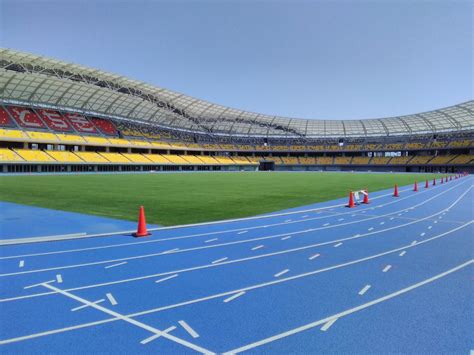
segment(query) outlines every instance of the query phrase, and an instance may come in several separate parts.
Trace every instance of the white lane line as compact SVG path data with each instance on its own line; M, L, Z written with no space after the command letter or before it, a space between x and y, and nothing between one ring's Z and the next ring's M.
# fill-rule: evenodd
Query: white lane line
M172 279L178 276L178 274L173 274L173 275L160 279L155 281L155 283L160 283L166 281L170 279Z
M391 265L387 265L383 270L384 273L388 272L391 268L392 266Z
M119 313L106 308L63 290L48 284L43 284L43 286L47 288L63 295L67 297L75 300L85 305L90 306L111 316L118 319L134 325L138 327L146 330L152 333L159 334L164 337L172 341L194 350L204 354L212 354L214 353L197 345L176 337L129 317L130 316L123 315Z
M230 297L225 299L225 300L222 302L227 303L245 294L245 292L243 291L241 292L239 292Z
M361 289L358 293L360 295L364 295L371 287L371 285L365 285L367 286L363 286L365 287Z
M287 240L291 238L291 236L288 236L281 238L281 240Z
M178 322L188 333L190 335L194 338L198 338L199 336L200 335L183 320L178 321Z
M228 259L228 257L223 257L225 258L218 259L214 261L212 261L212 264L216 264L219 263Z
M287 219L289 220L285 220L285 223L291 222L293 220L291 219Z
M336 322L338 318L335 318L325 323L320 329L322 331L326 331Z
M361 236L360 234L357 234L352 237L357 238Z
M406 251L403 251L398 255L402 257L403 256L406 254Z
M0 277L11 276L21 274L41 272L53 270L65 269L104 264L119 261L140 259L162 255L163 253L155 253L151 254L148 254L112 260L106 260L94 262L48 268L25 271L13 273L0 274ZM192 248L181 250L183 252L205 249L237 244L245 243L253 241L277 238L283 235L288 235L288 233L280 234L246 240L232 242ZM356 221L328 227L329 228L363 222L369 220L383 217L391 215L397 212L392 212L387 214ZM404 224L383 230L378 233L393 229L399 228L422 221L429 218L416 219L411 223ZM414 206L417 206L423 205L445 193L451 190L448 189ZM320 227L291 233L293 235L301 234L324 229L324 227ZM472 188L471 185L448 209L458 203L461 198L469 192ZM55 252L44 253L40 255L46 255L55 254ZM439 213L436 213L428 217L431 218ZM5 257L0 259L13 258L13 257ZM13 256L17 258L21 256ZM447 210L445 208L441 211ZM39 254L33 254L36 256ZM96 248L91 248L95 250Z
M120 266L128 263L127 262L126 260L125 262L123 262L111 265L106 266L103 268L107 269Z
M264 245L259 245L250 249L252 250L252 251L260 249L264 247Z
M245 231L241 231L237 233L239 235L244 234L248 232L247 230L243 230Z
M326 268L315 270L302 274L254 285L239 289L228 291L178 303L133 313L126 315L128 317L139 317L181 307L199 303L235 294L239 292L259 289L307 277L332 270L346 267L394 253L406 248L410 248L410 246L403 247L394 249L360 259L347 262L343 264L335 265ZM8 344L41 337L56 334L67 332L74 330L92 327L98 325L114 322L120 319L114 317L106 319L63 328L59 328L43 332L26 335L14 338L0 340L0 345ZM453 233L467 226L470 226L474 221L471 221L461 226L423 241L416 246L427 243ZM332 319L340 317L340 313L326 318L318 325L323 324ZM474 263L474 259L464 265ZM55 291L48 294L54 294L59 293Z
M432 229L432 228L431 224L429 227L428 225L428 229Z
M330 224L331 223L327 223L323 224L323 226L329 226Z
M423 232L419 235L422 237L426 235L425 234L427 233Z
M468 262L464 263L442 273L405 288L363 304L329 316L319 320L287 331L261 340L226 352L223 354L227 355L240 353L275 341L316 327L326 323L336 318L337 319L354 313L391 299L406 293L437 280L457 271L458 271L474 262L474 260L469 260Z
M370 231L375 230L373 229L375 228L371 227L367 229L369 230L367 231Z
M318 254L315 254L309 257L308 260L312 260L320 256L319 252Z
M337 220L339 221L344 221L344 218L340 218L340 219Z
M283 270L275 274L274 277L279 277L287 273L288 271L289 273L289 269L284 269L286 270Z
M50 280L48 281L47 281L31 285L23 287L25 288L23 289L27 289L39 286L45 284L53 283L57 280Z
M334 245L335 249L336 248L342 245L344 243L340 242Z
M304 215L300 218L308 218L309 216L308 215Z
M417 244L417 240L413 240L415 241L412 241L411 245L413 245Z
M162 254L168 254L173 253L179 251L179 248L176 248L162 252Z
M140 342L143 346L144 345L162 336L160 335L162 334L154 334L154 335L149 337L145 339ZM163 333L168 333L176 329L176 326L172 326L168 328L164 330L163 329Z
M111 293L107 293L106 296L109 301L111 304L112 305L117 305L118 303L114 297Z
M215 238L207 240L206 239L205 243L209 243L215 241L219 240L217 239L219 238Z
M19 268L23 268L25 263L24 260L20 260L19 263Z
M57 274L56 277L57 284L58 283L62 283L63 281L62 276L61 274Z
M71 309L72 313L73 312L83 309L87 307L88 307L92 306L88 304L84 304L82 305ZM99 300L92 302L89 303L93 304L97 304L101 303L105 301L105 299L99 299Z

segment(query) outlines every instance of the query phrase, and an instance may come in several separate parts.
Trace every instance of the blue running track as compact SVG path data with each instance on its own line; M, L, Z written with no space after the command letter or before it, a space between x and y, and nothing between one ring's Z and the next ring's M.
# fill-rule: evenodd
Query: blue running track
M120 233L114 236L6 246L0 246L0 349L2 354L73 353L283 353L451 353L468 354L473 348L473 286L474 242L472 177L465 177L415 192L409 187L400 188L400 197L396 198L387 190L371 194L371 203L350 209L343 206L343 199L253 218L176 228L154 230L152 237L136 239ZM44 220L37 219L38 233L28 235L24 226L20 237L73 233L79 229L48 229ZM130 223L105 222L113 224L111 231L130 230ZM16 205L2 204L9 218L14 218ZM10 228L5 228L1 235L16 237ZM85 225L79 227L89 234L95 231Z

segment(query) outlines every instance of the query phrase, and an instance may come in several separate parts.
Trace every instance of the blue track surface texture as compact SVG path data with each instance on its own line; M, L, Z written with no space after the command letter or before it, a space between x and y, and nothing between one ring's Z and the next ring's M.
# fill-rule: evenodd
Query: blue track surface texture
M351 209L339 205L343 200L309 206L262 218L155 231L151 237L138 239L123 236L73 240L57 242L4 246L0 250L0 336L1 352L5 354L32 353L206 353L450 353L468 354L473 348L473 193L471 176L414 192L409 187L401 188L400 198L392 197L391 191L381 191L371 195L371 203ZM59 232L43 230L51 235Z

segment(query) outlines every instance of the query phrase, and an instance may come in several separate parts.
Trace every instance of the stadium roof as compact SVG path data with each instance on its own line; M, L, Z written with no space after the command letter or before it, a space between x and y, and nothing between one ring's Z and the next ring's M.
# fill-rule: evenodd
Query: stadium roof
M196 132L223 135L250 136L320 138L366 137L375 136L397 136L411 134L431 134L435 133L469 131L474 129L474 100L457 105L437 110L409 115L376 119L348 120L314 120L266 115L240 110L219 105L103 71L31 54L0 48L0 100L5 103L13 103L47 107L103 117L108 117L143 122L159 126Z

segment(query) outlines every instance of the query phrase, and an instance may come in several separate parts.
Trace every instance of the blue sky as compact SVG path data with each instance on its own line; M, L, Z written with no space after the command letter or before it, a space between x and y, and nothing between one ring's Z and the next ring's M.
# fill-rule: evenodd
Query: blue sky
M256 112L294 117L327 119L384 117L419 112L451 105L472 99L473 87L472 41L473 13L470 1L450 1L382 0L378 1L344 0L324 1L286 0L188 0L146 1L0 0L0 46L31 52L102 69L220 104Z

